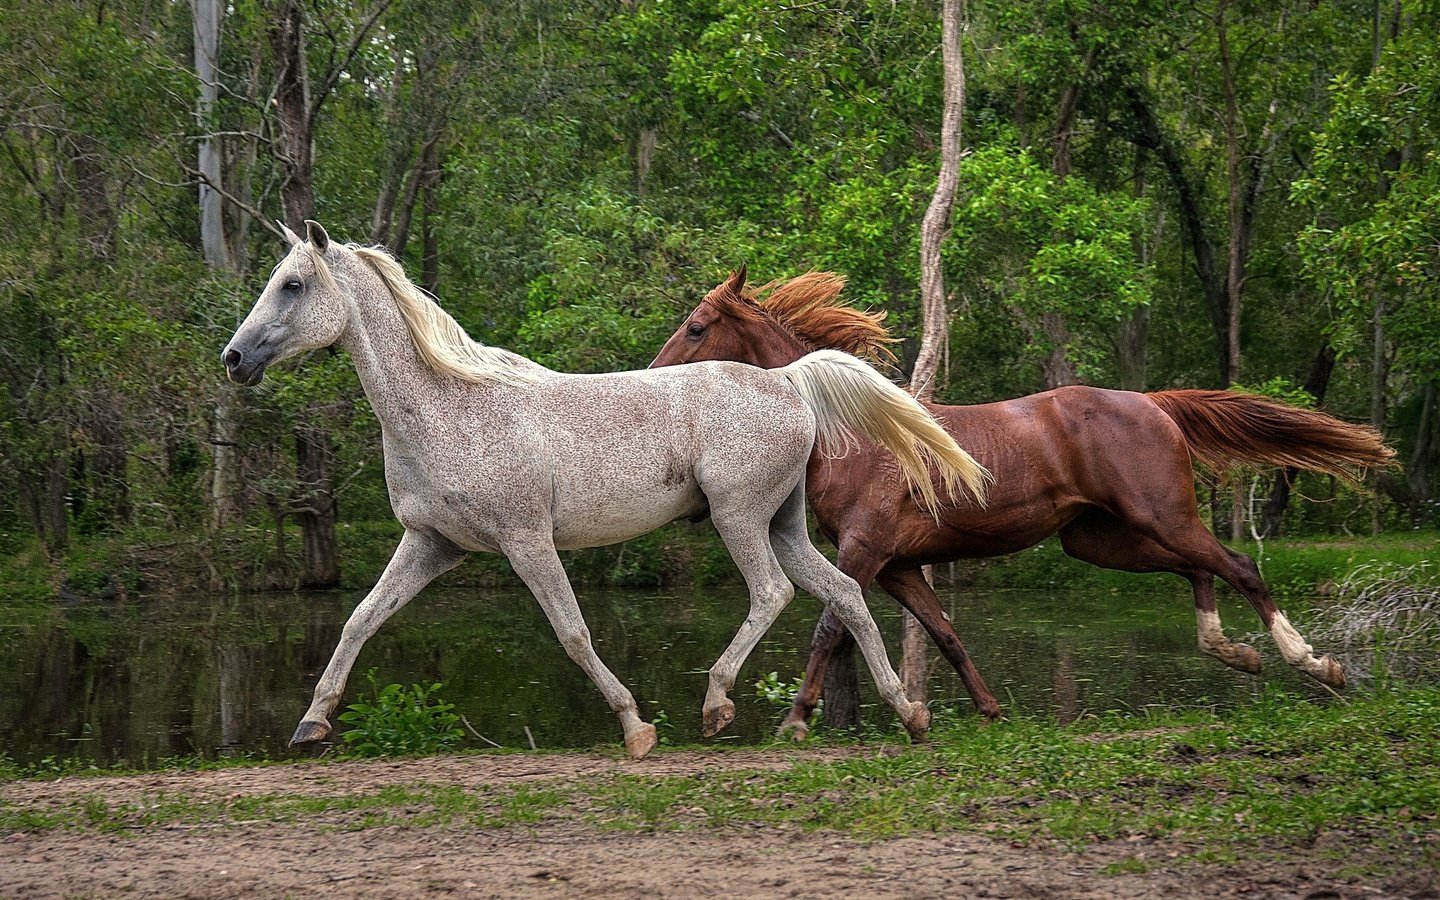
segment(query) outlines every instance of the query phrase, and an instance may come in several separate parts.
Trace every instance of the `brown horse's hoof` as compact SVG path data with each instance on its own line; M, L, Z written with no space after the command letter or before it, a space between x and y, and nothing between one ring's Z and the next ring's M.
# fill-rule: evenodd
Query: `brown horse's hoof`
M777 739L782 740L788 739L794 742L803 742L807 740L809 735L809 726L804 720L793 720L788 717L781 724L777 732Z
M1343 689L1346 685L1346 677L1343 667L1329 656L1320 657L1321 670L1313 676L1322 683L1336 690Z
M906 729L913 743L921 743L926 741L931 720L931 715L927 707L922 703L912 701L910 715L905 724Z
M638 760L643 758L658 744L658 736L656 728L651 724L645 724L626 735L625 742L627 753L632 760Z
M977 709L983 718L982 725L988 724L997 721L1002 717L1003 711L997 701L991 699L988 702L977 704Z
M1230 643L1229 648L1229 653L1221 659L1230 667L1249 674L1259 674L1263 668L1261 656L1253 647L1243 643Z
M331 734L331 728L326 721L302 720L297 727L289 743L293 746L312 744L323 740Z
M712 737L717 734L731 723L735 716L735 707L733 701L726 698L718 706L705 708L702 717L702 732L705 737Z

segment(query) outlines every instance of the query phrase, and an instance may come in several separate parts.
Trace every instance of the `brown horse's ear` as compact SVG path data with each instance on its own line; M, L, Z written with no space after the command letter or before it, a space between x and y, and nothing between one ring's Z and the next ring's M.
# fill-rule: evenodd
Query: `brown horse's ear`
M327 252L329 244L328 234L323 227L316 221L306 219L305 223L307 230L307 238L317 252L323 255Z
M289 246L293 247L303 242L302 239L281 220L275 220L281 229L283 235Z
M737 270L733 272L729 279L724 283L724 287L733 292L736 297L743 297L743 290L747 276L747 265L742 263L741 267Z

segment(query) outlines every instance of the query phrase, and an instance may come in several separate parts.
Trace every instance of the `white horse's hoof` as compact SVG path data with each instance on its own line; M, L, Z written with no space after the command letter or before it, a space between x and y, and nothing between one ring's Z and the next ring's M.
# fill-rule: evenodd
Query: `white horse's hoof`
M655 726L651 724L645 724L626 735L625 742L627 753L632 760L639 760L646 756L658 744L658 735Z

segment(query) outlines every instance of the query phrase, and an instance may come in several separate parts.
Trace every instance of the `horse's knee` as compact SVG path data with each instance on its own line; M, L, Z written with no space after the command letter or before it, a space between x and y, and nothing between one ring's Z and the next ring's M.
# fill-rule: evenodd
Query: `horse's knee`
M1266 588L1258 567L1254 560L1246 554L1234 551L1228 551L1234 566L1238 583L1235 586L1248 595L1253 595L1257 596L1266 593Z
M863 598L857 587L853 592L845 590L836 591L833 596L826 598L827 605L841 623L848 629L853 630L853 622L869 618L869 614Z
M566 653L574 660L580 660L589 656L592 648L591 635L587 627L582 624L558 629L558 637Z

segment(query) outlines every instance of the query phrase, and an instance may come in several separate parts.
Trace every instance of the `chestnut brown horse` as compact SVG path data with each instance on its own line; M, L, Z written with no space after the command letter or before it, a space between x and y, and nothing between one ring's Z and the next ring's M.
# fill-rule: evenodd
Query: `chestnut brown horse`
M888 453L864 441L841 457L817 447L807 466L808 497L822 530L838 549L838 567L864 586L877 582L919 620L957 671L980 712L993 719L1001 712L920 570L922 565L1016 553L1058 532L1066 554L1101 567L1139 572L1171 572L1188 580L1194 592L1200 650L1239 670L1258 674L1262 661L1253 647L1226 639L1216 610L1214 577L1224 579L1252 603L1287 663L1331 688L1345 685L1343 668L1328 656L1319 658L1274 603L1252 558L1224 547L1205 527L1198 514L1191 459L1219 469L1234 463L1303 468L1354 480L1356 470L1389 465L1394 455L1374 430L1234 391L1176 390L1141 393L1072 386L1003 402L969 406L930 405L931 412L996 478L985 508L966 501L944 508L938 522L916 504ZM839 303L843 278L819 272L747 292L742 269L706 297L662 348L651 367L705 360L736 360L767 368L783 366L818 348L835 348L868 358L893 359L882 313L866 313ZM849 635L828 611L817 625L803 685L782 727L802 737L820 694L828 661Z

